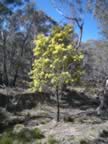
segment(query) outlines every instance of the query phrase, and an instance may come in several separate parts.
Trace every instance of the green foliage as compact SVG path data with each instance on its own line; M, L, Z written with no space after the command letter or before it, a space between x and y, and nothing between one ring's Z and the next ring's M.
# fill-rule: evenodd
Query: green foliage
M59 144L59 143L53 136L49 136L48 139L48 144Z
M80 65L80 64L83 59L83 55L82 53L77 51L74 47L74 41L71 42L73 34L74 34L72 27L69 25L67 25L63 27L58 26L53 28L51 34L48 36L42 35L44 34L39 34L34 42L36 46L35 47L33 51L35 58L32 67L31 73L30 73L32 81L31 86L32 91L36 91L36 90L40 91L44 91L46 87L46 86L56 88L57 86L60 90L64 84L72 83L78 81L82 73L82 71ZM73 69L69 70L69 68L70 64L75 66Z
M0 144L12 144L14 135L13 134L10 128L9 130L6 131L8 132L4 132L3 135L0 136Z
M40 139L44 138L44 136L40 129L39 128L35 128L33 131L33 134L36 139Z
M81 144L87 144L89 143L85 140L81 140L80 143Z
M40 129L38 128L36 128L32 130L25 128L21 130L17 135L18 140L26 142L30 142L28 141L32 142L30 141L40 139L44 138L44 136Z
M39 139L40 141L43 137L44 139L44 136L40 129L38 128L33 129L23 128L23 129L16 133L12 130L10 130L4 133L0 136L0 144L14 144L14 143L18 144L21 143L19 144L32 143L34 140L34 142L39 143Z
M16 135L15 136L19 141L24 142L30 142L33 138L32 133L33 135L33 132L26 128L23 129Z
M12 137L11 137L7 135L2 135L4 136L0 137L0 144L12 144L13 140Z

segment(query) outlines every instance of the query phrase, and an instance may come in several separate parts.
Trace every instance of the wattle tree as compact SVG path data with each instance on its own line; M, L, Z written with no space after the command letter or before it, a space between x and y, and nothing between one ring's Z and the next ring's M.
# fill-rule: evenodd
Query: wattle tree
M32 91L43 91L47 88L53 89L54 92L57 99L57 121L61 120L60 119L60 101L59 103L60 96L62 92L64 84L66 85L69 84L73 83L79 80L81 75L82 75L81 63L83 59L83 54L75 48L75 43L72 39L74 32L71 26L70 25L66 25L63 27L57 26L53 28L49 36L46 36L42 34L39 34L34 42L35 43L35 47L33 51L34 55L34 59L31 72L30 73L30 74L32 81L30 85Z

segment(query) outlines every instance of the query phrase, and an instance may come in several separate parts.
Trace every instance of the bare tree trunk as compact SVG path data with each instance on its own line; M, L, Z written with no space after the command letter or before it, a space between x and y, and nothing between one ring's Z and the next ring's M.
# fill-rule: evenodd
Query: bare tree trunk
M6 37L3 33L3 83L6 85L8 85L8 80L7 67L7 60L6 47Z
M108 88L105 87L103 91L101 92L99 97L100 103L97 109L96 108L97 114L101 114L103 110L104 111L107 111L108 109Z
M33 18L28 29L27 34L23 42L21 49L20 57L21 59L24 55L24 51L25 45L29 35L31 28L31 27L33 23ZM12 86L15 86L16 84L16 82L17 80L20 67L20 64L18 64L18 66L16 68L14 77L12 82Z
M101 91L99 95L99 99L100 103L96 110L97 114L100 115L102 111L102 110L104 107L104 91Z
M57 122L61 121L60 120L60 105L59 98L59 94L58 87L56 88L56 92L57 104Z
M16 84L16 82L18 75L19 68L17 66L15 73L12 83L12 86L15 86Z
M4 57L3 70L3 83L6 85L8 85L8 77L7 72L6 61Z

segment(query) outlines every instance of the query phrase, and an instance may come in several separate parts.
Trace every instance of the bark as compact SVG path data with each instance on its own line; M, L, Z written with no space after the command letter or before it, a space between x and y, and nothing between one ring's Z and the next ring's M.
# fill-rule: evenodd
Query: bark
M107 111L108 109L108 89L105 88L100 94L99 97L100 103L97 109L96 108L97 114L101 114L103 110L104 111Z
M74 45L76 46L74 47L78 49L81 45L83 33L84 22L83 19L79 18L81 17L76 18L78 17L73 17L65 15L60 8L59 9L54 0L51 0L52 4L57 12L65 18L67 19L75 22L79 30L80 31L78 40L76 45Z
M26 42L28 39L31 28L31 27L33 23L33 18L28 29L27 34L23 42L21 49L20 57L21 59L24 55L24 50ZM12 86L15 86L16 84L17 79L18 77L20 66L20 64L18 64L18 66L16 68L14 77L12 82Z
M16 85L16 81L18 77L18 74L19 68L16 68L15 74L12 82L12 86L15 86Z
M6 37L4 33L3 35L3 83L6 85L8 85L8 79L7 66L7 60L6 47Z
M61 121L60 120L60 105L59 98L59 94L58 87L56 88L56 92L57 104L57 122Z

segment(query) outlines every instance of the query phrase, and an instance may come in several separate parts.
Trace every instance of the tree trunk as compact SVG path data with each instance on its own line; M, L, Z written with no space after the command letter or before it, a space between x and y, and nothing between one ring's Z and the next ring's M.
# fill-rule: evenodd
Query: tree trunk
M16 85L16 81L18 76L18 72L19 68L16 68L15 74L12 82L12 86L15 86Z
M35 19L32 19L28 29L27 32L27 34L24 40L21 48L21 52L19 58L23 57L24 55L24 51L26 42L28 39L31 28L31 27L33 23L33 20ZM13 86L17 85L16 84L17 79L18 77L20 66L20 64L19 64L15 71L15 75L14 76L12 84L13 82Z
M6 67L6 61L4 60L4 64L3 64L3 81L6 86L8 85L7 67ZM4 58L5 59L5 58Z
M56 88L56 92L57 104L57 122L61 121L60 120L60 107L59 96L58 87Z
M108 109L108 89L105 88L100 94L99 99L100 101L100 105L98 107L96 111L98 112L96 113L100 115L102 112L103 111L107 111Z
M3 83L6 85L8 85L8 80L7 67L7 60L6 47L6 38L4 34L3 36Z

